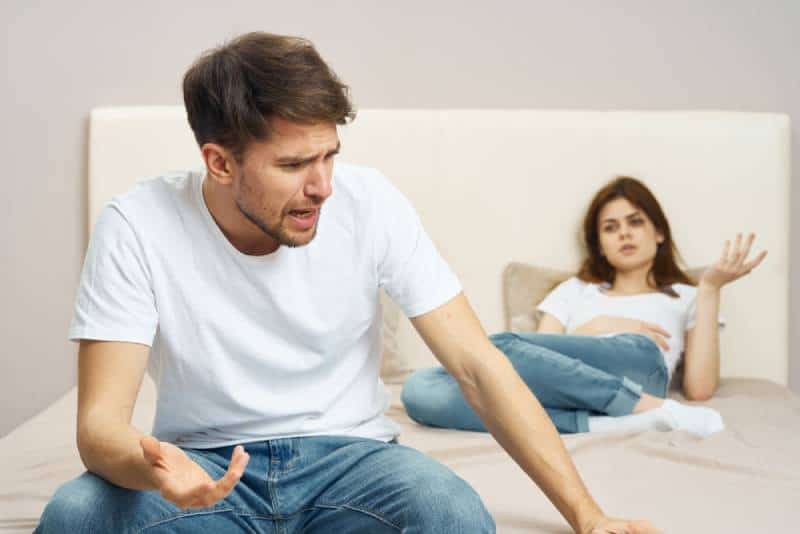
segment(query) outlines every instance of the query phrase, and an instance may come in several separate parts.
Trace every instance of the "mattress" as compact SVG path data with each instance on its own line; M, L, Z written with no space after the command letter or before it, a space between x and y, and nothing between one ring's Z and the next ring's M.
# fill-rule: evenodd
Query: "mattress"
M691 533L780 532L793 523L792 509L800 502L800 399L784 387L762 379L723 379L715 397L704 404L720 410L728 428L702 441L682 431L607 435L578 434L564 436L565 443L588 487L607 515L648 518L666 533ZM423 427L410 420L399 401L399 385L389 385L393 400L388 414L403 427L399 442L427 453L454 470L477 490L497 522L498 533L568 533L572 531L546 498L489 434ZM0 440L0 532L31 532L50 496L60 484L84 471L74 443L77 393L74 388L56 402ZM154 384L148 379L144 382L133 416L133 424L145 432L151 428L155 402Z

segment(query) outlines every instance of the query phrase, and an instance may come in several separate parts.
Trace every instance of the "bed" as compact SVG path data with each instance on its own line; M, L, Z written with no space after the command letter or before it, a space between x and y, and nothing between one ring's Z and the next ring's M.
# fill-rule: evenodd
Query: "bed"
M578 219L591 194L602 182L620 173L643 178L663 203L687 266L701 266L717 257L723 240L738 231L757 231L759 247L771 251L765 263L749 277L724 290L721 310L728 323L722 338L722 383L715 397L704 403L721 411L728 428L703 441L682 432L564 436L565 443L588 486L607 514L648 518L666 532L768 532L792 529L792 509L800 499L800 399L786 387L788 374L789 121L784 115L719 112L603 112L512 110L364 110L355 123L342 129L342 160L379 167L415 204L431 237L462 280L467 295L487 331L525 330L507 296L514 277L507 277L509 264L556 270L573 269L579 257ZM437 363L393 304L383 299L385 343L382 377L393 398L389 413L402 427L401 443L418 448L445 463L476 488L496 520L499 532L571 532L552 505L488 434L421 427L409 419L398 399L403 378L410 370ZM88 206L90 227L105 202L139 178L200 163L181 107L132 107L94 110L91 117ZM0 440L0 532L30 532L55 487L83 470L74 442L77 393L74 389ZM156 396L152 381L147 377L137 400L133 424L145 432L151 428Z

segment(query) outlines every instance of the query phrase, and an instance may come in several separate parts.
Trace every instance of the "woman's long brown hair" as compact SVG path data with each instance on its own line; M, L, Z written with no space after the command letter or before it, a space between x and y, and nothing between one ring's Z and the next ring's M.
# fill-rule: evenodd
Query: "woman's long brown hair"
M675 297L679 296L670 286L675 283L695 284L679 265L677 261L682 259L673 241L669 224L659 203L649 189L640 181L631 177L621 176L614 179L596 193L585 215L583 223L583 242L587 256L576 277L586 282L613 284L616 272L614 268L602 254L600 249L598 216L603 207L608 203L619 198L624 198L639 209L645 212L664 239L658 247L647 281L651 285L651 274L656 289Z

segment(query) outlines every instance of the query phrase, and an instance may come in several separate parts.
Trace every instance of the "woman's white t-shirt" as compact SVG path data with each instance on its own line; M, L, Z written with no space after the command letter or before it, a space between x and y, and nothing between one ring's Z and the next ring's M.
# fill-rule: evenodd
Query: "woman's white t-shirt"
M565 328L566 333L572 332L595 317L604 315L621 317L654 323L670 333L671 337L666 341L670 348L666 351L662 350L670 378L684 353L685 333L695 327L696 303L696 287L684 284L672 284L672 289L678 294L677 298L658 292L634 295L612 296L604 292L610 285L584 282L575 276L558 285L538 306L539 310L550 314L560 321ZM720 327L724 326L724 320L720 319ZM605 334L601 338L619 334Z

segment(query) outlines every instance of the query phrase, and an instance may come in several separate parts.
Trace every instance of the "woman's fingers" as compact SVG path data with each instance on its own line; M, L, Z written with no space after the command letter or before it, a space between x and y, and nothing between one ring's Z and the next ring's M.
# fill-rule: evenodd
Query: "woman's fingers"
M671 334L667 331L658 325L653 323L649 323L645 322L644 324L646 328L666 338L670 338Z
M739 260L741 252L740 247L741 247L742 235L741 233L737 233L731 256L729 259L734 265Z
M730 251L731 242L729 240L725 240L723 247L723 250L719 260L721 264L725 264L728 260L728 255Z
M738 261L738 266L742 265L748 256L755 238L755 234L751 232L745 242L745 244Z
M656 344L664 350L667 351L669 350L669 346L665 339L661 335L653 333L652 333L648 336L656 342Z
M760 264L767 255L767 250L763 251L751 261L744 264L742 267L746 274L751 271Z

